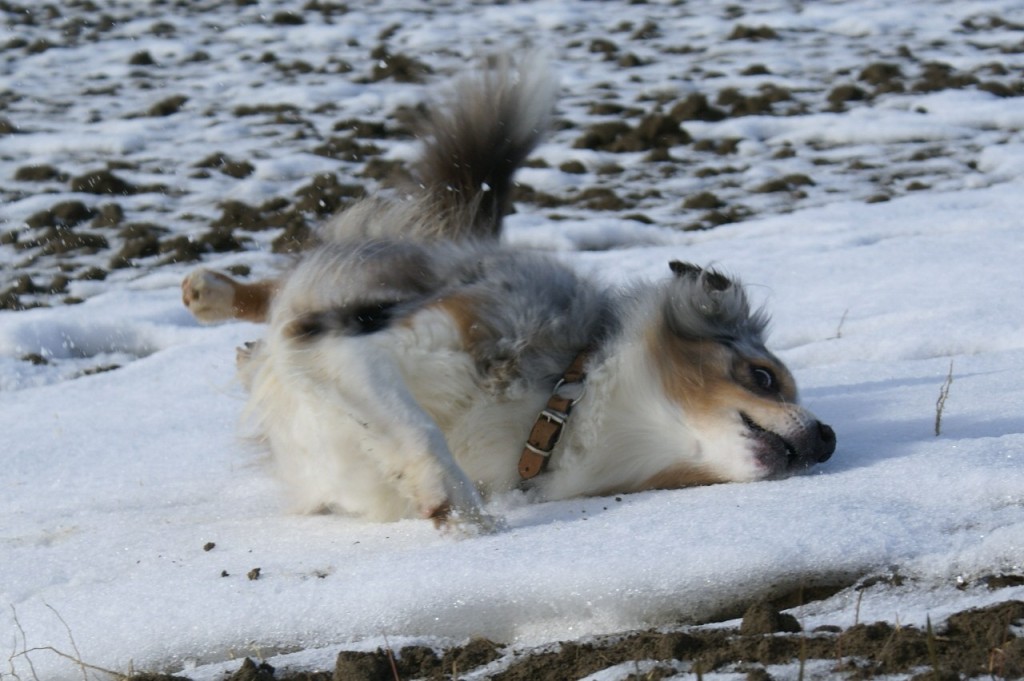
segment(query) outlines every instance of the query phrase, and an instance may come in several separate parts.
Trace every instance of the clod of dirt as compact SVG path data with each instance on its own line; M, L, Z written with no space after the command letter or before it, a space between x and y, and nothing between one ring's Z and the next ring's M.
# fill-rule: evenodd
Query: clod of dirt
M194 262L200 259L206 248L203 244L185 235L178 235L162 241L159 246L159 254L167 256L160 262L162 264Z
M412 678L430 678L442 669L441 659L433 649L427 646L405 646L399 651L395 666L400 670L400 674Z
M777 192L792 191L801 186L814 186L814 181L805 174L793 173L780 178L773 179L759 185L752 190L757 193L770 193Z
M231 112L237 117L246 117L260 115L277 115L289 113L297 113L300 111L297 106L289 104L260 104L256 105L239 105Z
M118 252L111 260L108 266L112 269L121 269L135 266L137 260L157 255L160 251L160 244L158 236L155 232L142 229L138 229L137 234L126 239Z
M1024 575L1014 574L1000 574L998 575L988 575L983 577L979 580L983 583L991 590L996 590L1002 588L1014 587L1019 586L1024 586Z
M5 117L0 117L0 136L15 134L19 132L18 126Z
M231 252L242 250L242 242L237 239L228 228L213 228L200 236L197 241L204 246L208 252L220 253Z
M230 177L240 179L250 176L255 170L255 166L247 161L229 161L224 163L220 168L220 172Z
M692 141L690 135L680 126L678 121L669 116L659 113L653 113L641 119L635 131L634 136L644 149L674 146L680 144L686 144Z
M212 228L226 230L239 229L250 231L260 231L269 227L262 210L241 201L230 200L220 203L222 212L220 217L211 223Z
M95 194L126 195L138 194L139 188L114 174L108 170L99 170L72 178L71 183L71 191Z
M329 158L344 161L356 162L363 161L368 157L377 155L381 152L380 148L372 144L360 142L353 137L339 137L335 136L330 138L324 143L314 148L312 153Z
M358 174L359 176L384 182L391 184L400 184L404 181L410 180L412 177L401 160L387 160L379 158L371 158L366 163L363 168Z
M575 199L576 203L586 208L593 210L601 210L616 211L631 207L633 204L620 196L610 188L604 187L592 187L584 190L577 195Z
M147 51L143 50L135 53L130 57L128 63L133 66L151 66L156 64L156 63L151 54Z
M516 203L522 202L529 203L542 208L550 208L563 207L572 203L571 199L568 200L564 198L540 191L529 185L524 183L518 183L513 189L513 202Z
M151 25L149 30L151 34L158 36L165 37L174 36L177 32L177 27L172 23L165 21L158 21Z
M61 274L57 274L51 279L51 283L45 290L46 293L53 294L57 294L64 293L67 289L70 282L69 278L65 275Z
M220 167L229 160L227 154L217 151L205 157L193 165L193 167L200 168L218 168Z
M716 100L717 105L730 107L730 115L735 117L751 115L773 115L773 105L780 102L792 100L792 96L788 89L768 83L761 86L757 94L745 95L735 88L726 88L721 90Z
M124 218L124 212L121 206L115 203L110 203L99 206L98 213L94 218L91 224L93 228L115 227L121 224Z
M645 65L650 62L643 59L631 52L631 53L624 54L619 57L616 62L619 67L624 68L633 68Z
M978 84L976 89L988 92L996 96L1004 98L1020 96L1024 93L1024 83L1018 81L1013 88L1003 83L993 81L986 81Z
M0 292L0 310L19 311L27 309L22 303L19 295L10 289Z
M287 10L275 12L272 16L270 22L276 25L292 25L292 26L305 24L305 20L303 16L292 11Z
M106 364L87 368L76 374L75 378L79 377L90 376L114 371L122 367L118 364Z
M28 44L25 49L26 54L40 54L58 46L50 41L43 38L40 38Z
M591 103L588 108L588 113L597 116L616 116L624 118L633 117L643 114L643 110L627 106L619 102L609 101L600 101Z
M261 575L261 567L256 567L252 569L247 573L247 578L251 581L255 581L259 579Z
M371 52L370 57L375 61L370 78L373 83L390 78L400 83L420 83L433 71L428 65L412 57L402 54L393 54L382 44Z
M567 161L559 165L559 170L565 173L572 174L582 174L586 172L586 167L582 162L575 160Z
M464 646L448 649L441 657L431 648L424 646L405 646L396 654L392 651L379 648L371 652L342 651L336 661L334 678L356 681L391 681L395 678L437 679L444 678L455 669L457 679L460 675L487 664L502 656L502 647L484 638L474 638Z
M265 662L257 664L251 659L247 657L237 671L229 677L228 681L274 681L275 668Z
M14 177L15 181L34 182L41 182L49 180L66 180L67 176L51 165L43 164L39 165L32 165L19 167L16 171Z
M317 240L313 231L304 221L294 221L286 225L285 229L272 243L272 251L275 253L299 253L309 248Z
M153 105L147 110L146 115L150 117L165 117L177 113L188 100L188 97L181 95L175 95L161 100Z
M683 208L688 209L700 209L709 210L722 207L726 204L713 193L705 191L691 196L686 199L683 204Z
M334 173L322 173L315 176L310 183L296 191L295 195L298 199L295 205L296 210L321 216L331 215L336 213L344 207L365 195L365 190L361 185L347 184L342 184Z
M716 153L718 155L728 155L736 152L741 141L739 138L725 138L727 139L715 140L705 139L696 141L692 147L695 151Z
M728 40L749 40L754 41L779 39L778 33L770 27L766 26L753 27L737 24L728 37Z
M16 242L15 247L20 250L39 248L42 255L49 255L62 254L80 250L90 253L94 253L98 251L109 247L107 239L100 235L77 232L67 225L58 224L47 228L41 233L30 239Z
M863 101L870 98L868 93L858 86L850 84L845 84L833 88L828 94L827 99L832 110L837 111L843 110L845 103L853 101Z
M80 201L65 201L53 205L50 209L32 214L25 221L29 227L42 227L49 226L72 227L92 218L96 214L93 210Z
M48 232L49 238L44 245L41 251L43 255L50 255L78 250L91 254L109 248L109 244L105 236L94 234L77 232L73 232L59 228Z
M673 117L660 113L652 113L642 118L634 129L622 121L613 121L597 123L587 128L582 136L576 140L573 147L616 152L637 152L689 143L692 139Z
M858 76L858 80L865 82L875 87L876 92L902 92L905 88L901 81L903 74L899 66L893 63L881 62L875 62L863 68Z
M781 632L787 632L794 633L803 630L794 616L787 613L781 613L770 604L762 602L751 605L743 616L740 628L740 634L746 636L770 634Z
M999 651L999 663L997 676L1012 677L1024 676L1024 640L1015 636L1013 629L1024 624L1024 601L1008 601L993 606L966 611L952 615L947 621L941 635L960 639L964 644L964 653L961 663L966 672L972 667L984 667L987 661L982 651ZM973 655L968 655L967 650L973 651Z
M368 121L361 119L346 119L336 122L333 126L333 131L346 132L354 137L368 139L386 139L396 136L393 132L389 130L385 123L378 121ZM402 132L399 136L405 137L407 133Z
M373 652L365 652L342 651L337 657L334 673L334 678L349 681L390 681L395 678L391 668L395 658L389 653L379 648Z
M23 274L16 277L10 288L8 290L17 294L29 294L38 292L39 289L29 274Z
M235 177L240 179L249 176L256 170L255 166L247 161L235 161L221 152L217 152L205 158L194 166L196 168L215 168L229 177Z
M596 38L591 41L588 47L589 52L596 54L603 54L606 58L610 58L618 52L619 50L618 46L612 41L604 38Z
M578 138L574 144L574 148L599 149L606 149L610 147L618 140L628 134L631 130L630 126L622 121L610 121L593 124L586 129L582 137Z
M87 281L103 281L107 276L107 272L99 267L94 266L86 269L76 276L76 279Z
M711 210L702 217L702 222L694 227L697 229L706 229L726 224L740 222L751 216L751 211L747 208L743 206L732 206L722 210Z
M473 638L464 646L447 650L441 661L441 668L447 670L456 669L461 673L487 664L502 656L502 647L486 638Z
M674 120L678 122L689 120L697 120L713 122L722 120L727 117L726 112L709 104L706 96L699 93L692 93L683 100L674 105L668 115Z
M958 73L951 65L940 62L929 62L923 65L920 79L914 83L912 89L918 92L932 92L949 89L959 89L978 83L978 79L970 74Z

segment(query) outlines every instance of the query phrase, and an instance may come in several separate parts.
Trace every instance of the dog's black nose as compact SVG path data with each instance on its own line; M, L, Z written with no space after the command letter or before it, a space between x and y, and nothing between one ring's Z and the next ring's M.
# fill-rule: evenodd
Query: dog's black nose
M836 444L836 436L834 430L829 426L819 421L817 424L819 440L815 448L814 456L818 463L825 462L831 457L835 450Z

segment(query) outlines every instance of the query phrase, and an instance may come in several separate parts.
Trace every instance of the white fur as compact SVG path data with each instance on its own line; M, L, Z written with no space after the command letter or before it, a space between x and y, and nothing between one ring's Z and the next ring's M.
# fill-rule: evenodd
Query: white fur
M250 410L301 510L332 509L376 520L416 517L466 520L487 531L501 525L484 513L482 498L523 486L540 500L724 481L743 481L787 474L830 456L835 435L796 403L791 376L762 345L767 316L750 310L742 287L716 272L674 261L665 281L609 292L547 256L504 249L497 241L516 166L535 145L553 104L554 81L535 59L514 73L507 61L460 84L449 107L432 117L422 167L431 174L408 199L368 198L329 223L321 232L323 242L299 262L273 298L266 340L251 353L243 353L243 375L251 385ZM544 473L523 484L516 466L533 423L573 356L589 345L586 388ZM182 286L186 304L200 304L208 276L195 275ZM759 386L765 366L776 373L778 386Z

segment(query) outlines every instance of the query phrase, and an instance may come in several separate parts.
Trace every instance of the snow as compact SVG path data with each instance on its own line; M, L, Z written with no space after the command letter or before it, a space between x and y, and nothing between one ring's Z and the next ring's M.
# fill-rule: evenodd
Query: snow
M917 580L930 597L899 616L905 624L947 607L991 598L986 593L945 593L955 580L1020 569L1024 548L1024 421L1018 382L1024 371L1024 315L1017 306L1000 303L1019 280L1020 186L1014 184L934 198L914 196L880 205L817 209L710 232L688 245L575 255L583 267L607 271L614 256L614 278L660 277L664 262L681 254L741 273L775 313L775 345L797 374L806 403L839 432L840 450L819 472L784 480L528 506L514 496L494 502L512 529L497 536L458 541L417 520L378 526L339 517L289 515L258 451L235 438L242 396L232 379L233 347L260 333L247 323L200 329L179 306L175 288L139 285L98 295L79 306L4 315L0 345L6 358L28 352L69 358L110 353L139 357L121 370L56 383L3 366L4 449L3 597L32 645L67 646L66 621L83 656L101 666L183 665L214 660L253 644L265 650L311 647L381 635L486 636L505 641L535 642L684 619L698 622L760 595L817 583L836 583L895 568ZM952 360L954 376L939 438L934 435L935 401ZM847 616L849 594L818 613L813 617ZM58 661L35 655L36 669L59 669ZM259 581L245 578L257 566Z
M234 347L260 336L260 327L242 322L201 328L180 305L181 266L121 274L103 282L75 282L72 293L90 296L79 305L0 313L0 654L0 677L81 678L74 663L41 648L50 646L107 669L184 669L197 680L218 678L226 660L255 653L298 665L329 667L338 649L484 636L521 646L666 623L730 619L752 600L815 585L852 585L863 577L901 575L903 583L851 589L793 610L805 627L884 619L919 625L961 609L1024 596L1024 586L988 591L981 577L1024 571L1024 310L1020 302L1024 256L1024 145L1020 99L1000 99L976 90L905 97L871 109L784 117L747 117L685 126L697 137L754 140L772 151L786 142L854 147L853 156L893 161L893 145L928 140L947 144L953 160L976 159L935 188L868 204L859 179L832 178L835 189L784 210L767 202L762 216L703 232L682 232L623 218L581 213L553 221L528 208L509 218L509 242L553 251L590 276L616 283L667 276L671 258L713 264L741 278L774 316L770 344L795 373L804 403L838 432L838 451L827 464L793 479L530 505L515 493L493 500L491 511L507 518L508 532L461 540L419 520L377 525L343 517L291 514L259 446L246 440L239 423L245 396L234 378ZM88 154L153 154L190 168L197 148L256 149L245 124L184 132L151 119L86 124L61 133L60 113L31 134L3 138L3 155L91 167ZM823 30L857 41L888 41L914 25L929 39L965 18L962 6L947 2L934 16L930 2L865 2L810 5L797 27L781 2L748 23ZM567 2L489 7L427 19L399 6L392 14L417 25L401 35L417 52L433 50L448 30L469 36L476 20L503 22L511 35L585 25L595 17L592 4ZM325 167L320 157L297 158L269 145L255 175L233 186L231 196L255 199L269 186L289 185ZM76 49L87 73L103 73L144 47L158 59L180 59L192 46L161 40L132 24L118 55ZM287 27L285 42L298 51L330 50L361 34L348 22L335 34L321 26ZM416 100L418 89L386 83L352 91L352 110L374 111ZM265 84L263 98L315 106L342 90ZM567 100L602 76L597 57L565 64ZM264 41L282 39L278 27L245 25L220 34L257 50ZM243 74L225 72L213 95L249 99ZM741 185L797 170L775 160L746 170ZM691 16L693 40L726 33L732 23ZM549 190L578 178L529 168L528 183ZM28 196L4 206L4 219L17 221L46 204ZM1014 14L1021 2L972 2L970 15ZM213 267L245 261L270 269L274 258L257 253L210 258ZM188 210L211 213L220 196L198 194L187 198ZM572 138L558 135L540 151L557 164ZM384 13L349 15L378 31L390 23ZM949 373L953 378L936 435L936 403ZM58 67L57 57L46 52L29 65L41 72ZM760 45L775 65L790 59L782 48ZM615 18L628 16L628 3L604 3ZM675 205L647 210L655 218L678 210ZM22 361L30 353L48 360L43 365ZM609 669L592 678L621 678Z

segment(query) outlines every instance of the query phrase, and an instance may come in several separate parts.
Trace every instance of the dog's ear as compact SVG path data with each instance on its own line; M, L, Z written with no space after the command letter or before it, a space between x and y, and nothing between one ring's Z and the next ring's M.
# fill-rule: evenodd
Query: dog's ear
M706 291L710 292L715 291L724 291L730 288L734 284L729 278L717 271L712 269L705 270L699 266L677 260L669 261L669 266L673 273L678 277L691 277L695 280L699 280Z
M668 263L671 270L677 277L692 276L699 276L703 269L695 265L677 260L673 260Z
M757 344L763 344L762 336L768 321L767 315L761 310L752 311L742 284L711 268L704 268L678 261L672 261L669 266L676 276L665 289L664 309L664 319L668 329L675 335L693 339L719 339L723 338L744 339Z

